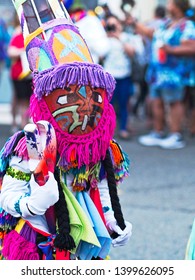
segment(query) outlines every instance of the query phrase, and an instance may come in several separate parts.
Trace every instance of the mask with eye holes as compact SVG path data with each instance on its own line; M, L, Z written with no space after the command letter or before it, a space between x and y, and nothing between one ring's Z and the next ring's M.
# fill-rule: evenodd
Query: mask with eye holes
M104 89L98 88L93 88L89 86L82 86L72 85L61 89L57 89L52 92L52 94L43 97L48 107L48 108L59 127L65 132L74 135L82 135L87 134L93 131L98 125L104 110L104 102L106 93Z

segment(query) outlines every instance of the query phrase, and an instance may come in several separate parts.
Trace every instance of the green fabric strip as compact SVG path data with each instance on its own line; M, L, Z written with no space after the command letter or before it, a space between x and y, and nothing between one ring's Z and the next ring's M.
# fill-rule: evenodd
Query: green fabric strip
M102 247L101 246L98 240L90 222L88 218L78 202L74 196L66 186L62 183L62 185L66 200L69 213L70 222L71 232L70 232L75 242L76 246L76 248L72 251L70 251L74 254L75 253L81 239L82 240L98 247Z

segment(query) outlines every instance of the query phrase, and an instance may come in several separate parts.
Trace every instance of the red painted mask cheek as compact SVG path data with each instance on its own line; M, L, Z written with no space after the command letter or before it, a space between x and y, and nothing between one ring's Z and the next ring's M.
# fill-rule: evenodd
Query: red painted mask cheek
M105 90L101 89L93 89L88 86L82 86L78 87L73 85L64 89L57 89L47 96L44 97L44 99L47 104L48 108L55 119L60 128L64 131L70 134L77 135L85 134L89 133L94 130L97 126L101 118L103 111L104 106Z

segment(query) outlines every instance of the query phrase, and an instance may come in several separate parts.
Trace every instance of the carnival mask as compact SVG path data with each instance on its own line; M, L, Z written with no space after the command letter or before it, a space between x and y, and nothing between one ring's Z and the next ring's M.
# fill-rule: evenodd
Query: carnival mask
M105 95L106 91L100 88L92 88L89 86L82 86L72 85L61 89L57 89L48 95L43 97L48 107L48 108L56 122L63 131L73 135L80 135L87 134L94 130L97 127L103 113Z

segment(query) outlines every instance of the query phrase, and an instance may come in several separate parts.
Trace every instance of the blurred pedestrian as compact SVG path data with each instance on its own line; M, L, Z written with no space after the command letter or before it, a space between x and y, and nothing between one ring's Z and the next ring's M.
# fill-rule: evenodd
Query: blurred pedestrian
M23 128L29 121L29 115L28 111L30 99L32 92L32 81L31 72L29 68L24 47L24 40L21 27L17 15L15 17L15 27L8 48L8 56L10 57L11 61L10 74L11 80L13 84L12 109L12 132L16 132L19 128ZM20 124L18 124L17 118L19 114L20 120Z
M148 117L150 116L150 103L148 99L147 99L149 91L148 84L146 80L145 79L145 74L146 72L151 59L152 45L152 39L147 37L148 36L142 36L144 44L144 54L145 64L143 67L143 73L140 77L139 84L140 91L136 101L133 107L133 113L136 117L137 116L140 106L144 106L145 115ZM155 8L154 12L154 16L153 19L147 22L146 21L146 26L154 30L154 31L158 29L163 23L165 21L166 11L165 7L161 5L159 5Z
M194 26L192 22L186 18L186 13L190 7L189 0L169 0L167 6L167 10L170 17L166 21L162 26L155 31L138 22L134 22L136 29L136 31L153 39L152 42L152 56L147 73L147 79L150 89L150 97L152 101L153 125L153 131L148 135L142 136L138 139L140 143L146 146L159 146L166 149L177 149L182 148L186 145L182 135L182 131L184 119L184 104L185 86L189 81L189 77L191 70L188 65L190 65L190 56L194 51L193 46L189 42L194 36ZM169 118L170 131L166 138L164 138L165 126ZM166 114L167 112L167 104L170 111L168 118Z
M106 71L110 72L114 77L116 81L116 87L113 98L113 104L115 108L117 114L119 130L119 137L124 140L129 140L128 123L128 114L129 116L128 107L129 101L133 91L133 84L131 80L131 59L135 53L135 47L131 44L129 35L123 31L123 27L120 20L116 16L112 15L107 18L106 25L106 29L108 36L110 45L109 50L103 61L103 65Z
M8 60L7 51L7 47L8 45L10 40L10 36L8 32L7 27L3 19L1 17L0 20L0 79L1 81L2 71L5 66Z
M106 19L111 15L112 15L111 9L110 8L107 2L107 0L99 0L98 2L98 6L101 7L99 11L98 12L98 16L101 21L103 26L105 27L106 23Z

